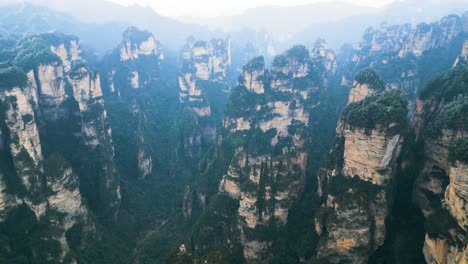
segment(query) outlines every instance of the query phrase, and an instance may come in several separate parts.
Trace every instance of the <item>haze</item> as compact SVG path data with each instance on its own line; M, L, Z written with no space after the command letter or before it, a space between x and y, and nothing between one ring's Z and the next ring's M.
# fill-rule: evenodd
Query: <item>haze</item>
M157 12L163 15L175 17L180 17L184 16L205 18L226 15L234 15L239 14L250 8L273 5L278 6L295 6L329 2L333 2L333 0L253 0L231 0L227 1L205 0L196 1L176 0L169 1L161 0L107 0L119 4L127 6L135 4L152 7ZM358 5L373 7L382 7L394 1L390 0L375 1L373 0L344 0L344 2L349 2Z

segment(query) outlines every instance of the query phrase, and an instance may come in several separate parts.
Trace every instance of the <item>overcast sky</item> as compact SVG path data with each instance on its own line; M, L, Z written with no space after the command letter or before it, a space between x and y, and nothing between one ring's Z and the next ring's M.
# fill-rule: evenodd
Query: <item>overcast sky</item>
M290 5L301 5L322 2L329 2L334 0L106 0L124 5L130 5L134 3L145 6L150 6L157 12L163 15L177 17L187 16L189 14L193 17L199 17L204 18L218 16L239 14L249 8L270 5L281 5L285 6ZM356 4L375 7L381 7L393 1L394 0L341 0L343 1L352 2Z

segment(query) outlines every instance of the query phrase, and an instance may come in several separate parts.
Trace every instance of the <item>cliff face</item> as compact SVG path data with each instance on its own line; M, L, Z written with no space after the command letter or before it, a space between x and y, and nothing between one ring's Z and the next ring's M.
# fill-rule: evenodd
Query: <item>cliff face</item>
M410 24L391 26L383 25L379 28L370 28L365 33L358 49L352 58L353 64L356 71L366 67L372 67L383 79L388 87L400 89L405 97L409 99L410 117L414 114L416 107L415 103L417 94L434 75L447 70L451 68L455 60L459 56L468 33L465 25L468 18L466 14L462 16L451 15L443 18L439 21L430 24L422 23L413 28ZM438 61L437 65L432 64L434 60Z
M71 230L82 237L79 242L73 244L74 250L80 250L95 230L90 211L83 201L83 196L93 201L92 209L98 208L111 215L116 215L120 202L119 180L115 169L111 130L108 123L103 101L99 75L89 69L83 56L79 42L76 38L55 33L29 36L19 41L14 51L18 55L32 50L36 57L18 56L14 61L23 69L13 66L2 72L3 78L17 80L17 86L5 82L1 88L0 99L2 107L2 141L5 142L2 151L3 165L5 169L2 176L3 188L2 209L3 225L9 225L19 212L33 211L35 219L30 223L41 225L41 230L28 225L31 230L30 240L40 239L44 242L32 242L38 245L30 249L32 253L41 248L40 243L49 243L49 249L39 254L33 253L36 262L42 258L62 260L76 258L68 255L70 251L70 242L65 235ZM99 160L88 160L85 156L99 153ZM96 193L100 193L99 199L95 199ZM105 153L100 151L107 148Z
M333 149L330 153L320 171L318 180L319 184L318 193L324 200L323 209L318 212L316 220L316 231L321 238L318 248L318 260L336 263L343 261L355 263L366 263L373 252L384 243L385 235L385 221L390 211L392 182L395 173L396 161L399 155L403 139L401 132L405 125L406 106L399 94L389 93L379 94L379 90L369 88L380 82L374 71L366 70L357 74L351 93L348 104L337 127L337 140ZM394 111L384 116L379 116L375 113L390 106ZM367 79L362 76L372 77Z
M206 92L200 84L201 81L206 81L222 83L226 81L229 67L231 63L230 46L230 40L214 39L209 42L203 41L196 41L190 37L181 52L182 68L179 75L179 81L180 93L179 97L181 102L195 102L202 103L206 100L205 96ZM203 110L203 107L197 107L193 106L194 110L201 116L210 116L209 110ZM207 108L210 109L208 104Z
M119 180L115 166L114 159L114 149L112 139L112 132L108 121L103 99L100 78L99 74L89 68L86 64L86 60L83 58L81 48L76 39L72 39L74 40L57 42L50 46L52 53L59 57L61 65L52 72L63 73L58 75L35 76L40 88L39 99L43 92L43 83L47 83L47 80L52 83L63 83L70 86L71 91L67 92L63 86L63 92L58 93L65 95L65 98L77 103L77 108L73 109L80 117L78 123L80 127L83 151L91 155L99 153L100 157L100 161L96 166L99 170L92 173L86 167L92 166L93 161L83 160L80 163L80 172L88 175L83 177L83 184L95 190L87 190L87 192L98 192L98 186L102 186L99 191L103 193L99 199L102 206L109 208L114 215L117 213L120 202ZM63 104L59 106L63 112L70 111L70 107ZM61 118L72 121L70 116ZM106 153L100 152L105 149ZM39 107L41 104L41 100L39 100ZM85 192L86 196L90 194ZM44 116L48 115L44 112Z
M441 263L465 263L468 258L468 247L463 241L467 241L467 186L466 155L461 153L466 153L465 145L468 132L462 116L466 116L466 98L467 90L456 78L466 78L467 70L466 66L459 66L429 84L420 96L420 107L415 119L414 124L419 140L424 143L424 153L425 159L422 170L416 182L414 198L426 218L426 234L423 251L426 261L430 263L434 262Z
M104 59L105 69L107 73L106 88L106 92L119 95L123 93L128 95L134 89L146 88L151 85L154 81L160 78L160 64L164 57L161 46L155 38L150 32L140 30L134 27L129 27L123 34L123 38L121 44L110 54Z
M274 60L271 71L266 70L263 57L255 58L245 65L238 84L232 92L223 121L222 143L218 146L220 152L231 154L219 187L218 199L227 199L234 205L230 212L231 216L226 225L234 228L226 232L228 241L222 242L233 251L238 242L244 259L267 261L273 256L269 249L278 238L275 234L286 226L290 209L302 192L307 168L307 150L306 146L308 141L307 128L309 124L310 112L323 89L322 80L316 80L308 71L314 65L309 56L308 50L302 46L296 46ZM208 209L214 213L228 210L219 205ZM206 244L201 244L197 247L206 247Z
M123 34L123 38L121 44L110 54L104 59L104 70L107 74L104 87L106 101L111 102L112 107L108 108L113 118L112 123L116 128L116 133L129 132L124 134L118 134L117 138L128 142L124 143L122 142L116 147L120 149L124 148L127 149L123 155L127 161L131 161L131 174L137 173L139 178L144 178L152 174L153 168L153 149L150 145L151 139L148 118L154 117L148 106L148 101L153 99L149 93L154 92L159 84L161 73L160 65L164 58L161 46L151 32L143 31L133 27L129 27ZM135 130L128 131L120 126L124 122L119 115L124 115L134 121ZM129 149L126 144L132 144L135 148Z
M338 68L338 67L336 59L336 56L333 50L329 49L325 40L319 39L314 43L313 49L312 47L311 52L311 59L318 62L321 62L326 71L336 75Z
M159 56L161 60L163 58L160 46L152 35L139 32L134 28L129 28L124 34L124 40L120 48L120 61L135 60L142 56Z
M212 145L215 141L217 131L216 127L221 114L222 109L213 109L213 104L218 104L225 99L219 97L227 97L227 92L228 74L231 64L231 53L230 40L214 39L209 42L205 41L196 41L190 37L181 52L180 58L182 62L182 66L180 70L178 79L180 91L179 92L179 99L182 105L188 109L186 113L185 119L193 125L185 131L182 142L184 151L190 158L199 158L203 151L205 145ZM217 96L215 100L212 96Z
M426 51L435 48L439 48L447 45L466 30L464 26L466 15L461 16L451 15L441 19L440 21L429 24L422 23L413 28L409 24L392 26L384 24L378 29L371 28L366 31L362 42L360 50L366 53L370 56L377 53L386 54L394 54L400 57L406 57L412 55L419 57Z
M10 144L5 148L9 153L2 152L2 159L7 155L11 155L13 162L12 166L16 177L20 179L20 186L12 187L10 174L9 184L5 184L5 178L2 174L2 200L1 205L2 221L8 222L14 217L12 212L24 205L34 213L35 221L42 222L46 230L42 231L55 230L51 236L40 237L48 243L58 242L59 248L53 247L41 254L46 254L51 258L62 260L66 257L70 250L68 242L65 236L66 232L75 226L86 237L94 233L94 223L90 220L88 209L82 201L82 196L79 189L79 179L73 172L69 163L65 161L61 155L56 153L51 155L45 160L42 153L41 143L37 126L37 119L30 103L24 91L33 87L29 86L20 88L15 87L10 90L3 91L0 95L5 128L9 137L4 140ZM33 253L40 248L40 242L37 247L31 249ZM38 234L32 233L33 238Z

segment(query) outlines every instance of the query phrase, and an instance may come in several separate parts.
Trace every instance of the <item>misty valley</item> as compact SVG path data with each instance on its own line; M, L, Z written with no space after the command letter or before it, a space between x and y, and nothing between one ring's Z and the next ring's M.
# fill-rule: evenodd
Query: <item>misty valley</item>
M211 264L234 263L424 263L435 264L468 263L468 3L441 8L435 4L417 13L404 8L422 5L418 0L398 1L384 9L366 8L338 2L325 2L314 6L257 8L213 23L232 28L215 29L187 20L182 22L136 6L121 6L111 2L85 0L83 6L96 5L103 13L100 21L93 10L78 9L80 2L41 1L20 3L10 1L0 4L0 263L128 263ZM337 20L329 20L321 11L336 12Z

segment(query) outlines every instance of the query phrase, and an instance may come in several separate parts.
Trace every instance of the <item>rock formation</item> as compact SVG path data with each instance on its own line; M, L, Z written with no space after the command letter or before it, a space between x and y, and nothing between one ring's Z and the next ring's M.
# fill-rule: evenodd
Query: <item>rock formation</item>
M266 70L263 57L253 58L243 69L238 85L234 88L223 119L223 140L219 148L232 150L230 161L219 185L218 199L228 199L233 205L229 227L233 225L234 229L226 230L228 237L227 246L232 248L240 245L245 260L268 260L270 256L269 250L277 237L262 235L280 230L287 224L289 210L298 198L303 187L307 165L307 143L309 139L306 131L309 123L311 106L315 104L309 100L317 100L318 95L323 91L321 80L315 80L309 73L310 59L308 50L302 46L296 46L274 59L271 71ZM210 208L214 213L226 210L221 207Z
M91 152L99 145L109 146L112 151L111 132L106 120L106 114L102 97L99 76L88 69L82 56L79 41L75 38L56 33L28 36L19 41L15 50L19 55L42 44L43 50L35 50L37 58L18 57L15 61L22 69L12 65L3 72L3 78L16 80L15 84L3 83L0 96L2 104L2 135L5 145L2 154L6 168L12 168L5 177L10 179L5 186L11 190L3 195L3 219L8 223L17 210L31 210L35 216L35 221L40 222L49 230L55 230L50 236L40 238L49 243L58 243L59 249L54 250L52 244L45 254L63 261L70 252L69 242L66 237L66 233L73 228L78 228L78 232L85 238L94 233L94 224L90 217L90 211L83 201L83 195L80 186L90 184L89 179L84 176L80 177L70 163L63 157L71 157L71 153L64 150L65 146L57 145L50 137L54 133L44 134L60 121L69 122L70 127L76 125L75 135L68 135L71 141L81 140L83 151ZM91 180L104 182L103 192L105 199L98 201L111 212L116 213L120 202L120 194L113 162L113 153L106 157L102 157L103 163L99 164L106 173L95 176L102 177ZM19 182L16 188L11 187L11 179L17 178ZM78 121L71 117L80 116ZM82 166L90 165L83 161ZM11 155L11 164L7 161ZM61 131L54 131L58 136ZM77 172L83 172L78 167ZM69 128L63 127L64 132ZM31 248L32 252L38 249Z
M456 78L465 78L468 72L466 65L456 67L451 71L439 77L428 85L420 96L418 103L420 106L413 123L419 140L424 143L424 165L416 182L414 198L416 202L420 207L426 219L425 229L426 233L423 251L427 263L465 263L468 259L468 248L466 242L468 238L467 228L468 206L468 197L466 148L468 132L464 119L466 115L467 93L466 85L458 82Z
M349 99L349 104L343 113L336 130L337 138L333 151L329 154L319 173L319 186L318 193L324 199L323 211L318 211L316 231L322 237L318 247L318 260L333 263L348 261L355 263L366 263L371 253L384 243L385 235L385 220L389 213L391 200L389 200L397 159L399 155L403 139L402 131L405 126L406 106L399 94L391 93L380 94L382 90L368 89L376 87L381 81L374 71L368 69L357 74ZM384 108L393 109L382 116L376 113Z
M228 78L228 74L231 63L231 55L230 40L214 39L209 42L205 41L195 41L191 36L188 40L181 52L180 58L182 63L178 79L180 91L179 94L179 99L182 105L190 110L185 117L193 125L183 137L183 148L190 158L199 158L202 152L203 146L211 145L215 142L217 121L215 116L221 113L213 113L210 96L214 93L225 93L227 89Z
M379 28L370 28L365 33L358 49L352 58L356 70L371 66L383 79L387 87L401 90L404 96L409 99L410 117L416 110L416 100L417 94L434 75L449 69L459 55L468 33L465 25L468 18L466 14L462 16L452 15L443 18L439 21L428 24L422 23L413 28L410 24L389 26L384 24ZM438 60L437 65L433 64L433 60ZM446 54L439 58L438 54Z

